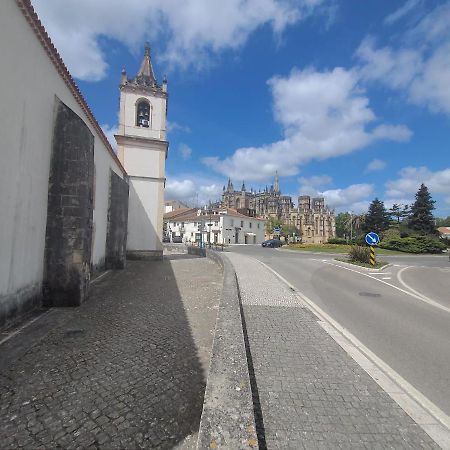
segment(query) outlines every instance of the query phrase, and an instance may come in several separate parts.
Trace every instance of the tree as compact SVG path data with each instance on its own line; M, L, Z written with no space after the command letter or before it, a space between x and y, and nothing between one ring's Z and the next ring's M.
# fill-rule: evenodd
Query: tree
M436 230L434 218L432 212L435 207L434 206L435 201L432 198L426 186L422 183L415 196L415 201L411 208L411 214L408 221L408 227L413 230L423 234L436 234Z
M336 236L340 238L346 238L350 234L348 230L348 226L350 218L350 214L347 212L343 212L345 213L339 213L336 217L335 221L336 225Z
M401 220L409 215L410 211L408 205L397 204L393 204L392 208L388 211L392 219L393 218L399 225L401 221Z
M274 232L274 228L279 227L283 230L284 226L283 222L279 219L275 217L270 216L267 220L266 223L266 233L269 234L273 234Z
M280 235L287 236L291 236L294 234L298 236L300 235L300 231L296 226L284 223L281 219L272 216L267 219L265 226L268 235L274 234L274 228L279 227L281 230Z
M378 198L375 198L369 206L368 212L365 216L364 224L363 227L364 231L368 232L372 231L380 233L388 229L390 224L389 215L384 205L384 202L379 200Z
M442 227L450 227L450 216L446 217L448 218L436 218L435 220L435 224L437 228Z

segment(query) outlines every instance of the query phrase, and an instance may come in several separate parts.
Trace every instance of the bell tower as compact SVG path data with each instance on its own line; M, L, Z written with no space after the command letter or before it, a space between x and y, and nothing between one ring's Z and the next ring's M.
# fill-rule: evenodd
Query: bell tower
M164 201L165 173L165 162L168 150L168 144L166 140L167 90L167 81L164 77L163 84L159 86L153 71L150 53L150 46L146 44L143 60L139 70L134 78L129 79L123 69L120 84L120 98L119 131L115 136L118 148L118 157L128 174L130 181L128 220L127 254L129 258L162 259L162 244Z

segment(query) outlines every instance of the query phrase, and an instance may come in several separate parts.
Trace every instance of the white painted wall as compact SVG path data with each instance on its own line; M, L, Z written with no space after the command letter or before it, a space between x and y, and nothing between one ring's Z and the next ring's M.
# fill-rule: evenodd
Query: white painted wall
M172 219L168 221L167 232L173 233L177 236L183 235L184 241L190 243L196 242L196 236L200 224L203 234L203 242L208 243L208 233L211 232L211 242L214 242L214 231L218 232L218 243L235 244L235 228L240 227L238 235L238 244L245 244L245 235L247 235L247 244L261 244L264 240L264 220L249 217L243 218L221 214L211 215L211 222L209 215L202 215L193 220ZM212 223L211 227L206 225ZM243 226L240 225L243 221ZM253 233L255 236L255 243Z
M124 154L123 164L129 174L135 176L161 178L164 176L164 162L162 165L161 156L165 156L165 152L157 150L159 148L127 146L126 152Z
M99 137L54 66L14 0L1 0L0 5L0 52L2 63L2 81L0 85L0 192L0 296L10 294L33 286L40 290L43 274L48 182L52 140L55 95L84 120L95 137L96 188L95 193L95 239L92 258L94 264L100 263L105 255L106 229L110 168L122 177L122 172Z
M126 95L121 95L120 108L119 134L144 137L152 137L150 138L165 140L166 136L166 99L162 97L149 96L138 93L130 92L128 89ZM149 101L151 106L151 121L149 128L136 126L136 105L140 99L145 99Z
M133 89L142 89L126 85L121 87L120 96L120 106L119 129L116 139L118 144L118 156L130 177L130 200L128 212L128 227L127 252L146 252L150 255L162 256L162 244L164 201L165 165L167 146L165 141L166 113L166 99L162 93L149 90L136 93ZM137 105L143 98L151 104L151 123L149 128L136 126L136 111Z
M132 251L141 251L145 250L150 251L162 251L162 244L161 239L163 230L162 229L163 224L158 218L163 216L163 202L158 200L163 196L163 184L154 182L144 179L130 179L130 186L127 250Z

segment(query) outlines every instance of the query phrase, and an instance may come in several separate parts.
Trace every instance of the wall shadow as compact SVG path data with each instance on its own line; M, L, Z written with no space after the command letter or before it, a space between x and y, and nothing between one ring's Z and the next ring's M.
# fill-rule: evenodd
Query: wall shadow
M105 448L172 448L198 430L202 409L206 381L189 321L171 262L130 261L125 270L113 272L91 286L91 299L77 308L61 308L55 311L45 338L21 356L10 367L0 367L0 402L4 408L0 421L0 440L3 448L47 446L75 446ZM0 359L7 356L1 353L8 350L0 346ZM19 334L15 339L24 338Z

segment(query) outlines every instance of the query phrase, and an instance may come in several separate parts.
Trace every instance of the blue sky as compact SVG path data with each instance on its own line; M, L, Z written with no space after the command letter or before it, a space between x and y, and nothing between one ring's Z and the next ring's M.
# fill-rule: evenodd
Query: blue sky
M363 212L376 195L389 206L394 202L411 203L421 181L428 186L436 202L436 216L450 216L450 2L434 0L385 1L381 0L150 0L128 0L126 8L121 0L33 0L36 10L109 138L117 126L120 70L125 67L129 76L134 76L142 59L143 45L147 39L151 44L153 65L159 81L166 73L169 81L169 157L167 161L167 197L193 202L197 197L202 201L218 199L229 175L237 188L245 180L247 188L261 188L271 183L276 169L280 174L282 192L296 197L301 194L323 195L329 204L339 211Z

